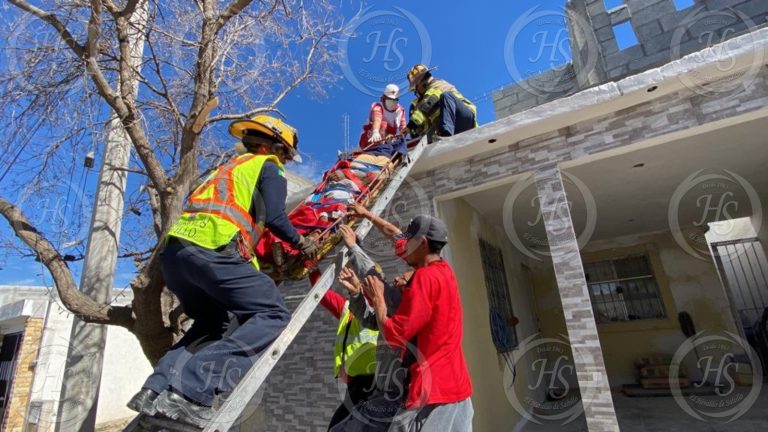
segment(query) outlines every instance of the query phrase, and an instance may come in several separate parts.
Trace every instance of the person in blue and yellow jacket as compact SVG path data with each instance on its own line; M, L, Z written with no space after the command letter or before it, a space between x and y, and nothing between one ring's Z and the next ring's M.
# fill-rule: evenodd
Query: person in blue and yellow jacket
M415 94L415 98L410 105L408 129L412 136L420 136L428 133L442 137L451 136L477 127L475 105L466 98L452 85L446 81L433 77L429 67L419 64L410 69L407 76L410 88Z
M201 427L213 417L215 401L231 392L253 363L287 325L291 316L274 281L261 271L253 250L265 227L280 238L292 244L310 258L318 251L315 242L298 234L285 213L287 186L284 165L286 161L299 159L297 151L298 137L294 129L279 119L261 114L253 118L235 121L230 125L229 132L242 141L235 146L239 154L217 168L191 194L181 216L170 229L160 260L162 272L168 289L175 294L193 323L182 339L161 358L139 392L128 403L128 408L152 415L156 413Z

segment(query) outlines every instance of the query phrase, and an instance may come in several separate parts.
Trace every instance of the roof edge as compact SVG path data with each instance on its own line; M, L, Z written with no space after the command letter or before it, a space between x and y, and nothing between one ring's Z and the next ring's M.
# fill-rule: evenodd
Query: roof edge
M752 68L760 69L765 66L768 56L768 28L762 28L683 57L659 67L581 91L570 96L555 100L492 122L467 132L440 140L438 144L430 146L414 167L414 175L484 153L495 151L525 139L544 134L613 112L634 106L683 90L689 86L688 81L713 83ZM726 70L717 66L724 62L733 65Z

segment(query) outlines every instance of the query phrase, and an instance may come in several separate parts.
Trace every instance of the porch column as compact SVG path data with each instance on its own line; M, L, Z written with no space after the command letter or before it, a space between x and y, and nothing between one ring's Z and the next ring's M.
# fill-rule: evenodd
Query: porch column
M559 168L555 165L535 172L535 178L538 194L566 324L571 346L587 424L590 432L618 432L619 428L611 395L601 347L577 241Z

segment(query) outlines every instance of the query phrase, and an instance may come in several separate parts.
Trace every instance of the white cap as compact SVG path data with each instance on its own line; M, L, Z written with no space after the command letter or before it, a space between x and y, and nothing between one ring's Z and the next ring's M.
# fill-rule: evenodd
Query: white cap
M383 96L390 99L398 99L400 90L398 86L395 84L388 84L385 88L383 92Z

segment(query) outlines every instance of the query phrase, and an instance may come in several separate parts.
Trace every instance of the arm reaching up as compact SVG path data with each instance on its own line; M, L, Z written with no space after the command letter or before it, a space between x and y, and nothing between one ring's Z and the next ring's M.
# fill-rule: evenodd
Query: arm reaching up
M394 225L380 217L376 216L362 205L358 203L353 203L349 205L348 210L351 214L370 220L377 229L387 238L394 241L394 236L401 233L400 229Z

